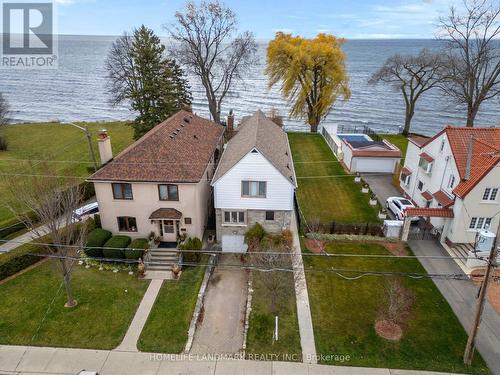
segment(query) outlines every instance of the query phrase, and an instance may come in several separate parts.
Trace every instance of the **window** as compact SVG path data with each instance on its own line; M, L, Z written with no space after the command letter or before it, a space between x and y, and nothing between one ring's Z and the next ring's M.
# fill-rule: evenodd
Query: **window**
M266 196L266 182L264 181L242 181L242 197L258 197L265 198Z
M483 195L482 199L485 201L495 201L497 197L498 193L498 188L486 188L483 194Z
M245 224L245 212L243 211L224 211L224 223L227 224Z
M113 195L114 199L127 200L132 200L133 198L132 189L132 185L128 183L112 183L112 185Z
M432 200L427 200L429 201L426 201L425 207L428 208L430 208L432 203Z
M401 178L400 178L402 183L407 186L409 185L411 176L409 175L407 175L403 173L401 173Z
M179 200L178 191L178 187L177 185L167 184L159 184L158 187L159 195L159 199L163 201L177 201Z
M187 218L184 219L185 223L186 224L192 224L192 218L185 217Z
M419 191L422 191L423 190L423 186L424 186L423 182L419 180L418 183L417 187Z
M117 217L119 231L124 232L137 232L136 218L134 217Z
M455 182L455 177L454 175L450 175L448 186L451 190L454 186Z
M472 217L470 222L469 229L477 229L475 230L487 229L489 228L491 224L492 218L478 217Z
M266 211L265 214L265 220L268 221L274 221L275 216L275 212L273 211Z
M425 173L430 174L432 170L433 164L433 162L430 162L422 158L420 158L419 165L423 170Z
M163 223L163 229L164 233L170 234L175 233L174 222L173 220L164 220Z
M445 143L445 139L443 138L440 145L440 152L442 152L444 148Z

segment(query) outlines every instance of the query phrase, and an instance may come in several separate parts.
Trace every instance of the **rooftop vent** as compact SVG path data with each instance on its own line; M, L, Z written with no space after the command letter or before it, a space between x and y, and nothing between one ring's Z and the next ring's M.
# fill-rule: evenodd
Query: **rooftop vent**
M186 117L183 118L185 119L183 119L185 123L190 123L190 118Z
M172 139L175 137L172 135L168 136Z

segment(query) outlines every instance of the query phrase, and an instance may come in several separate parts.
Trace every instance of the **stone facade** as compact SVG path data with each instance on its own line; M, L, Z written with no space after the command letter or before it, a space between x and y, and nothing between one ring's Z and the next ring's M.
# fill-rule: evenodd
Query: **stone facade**
M274 221L265 220L266 210L245 210L246 218L246 225L223 225L223 209L216 209L216 224L217 239L218 243L222 240L222 236L226 234L231 235L244 235L248 229L252 227L257 222L261 224L267 232L275 233L279 232L284 228L289 229L291 221L291 211L274 211Z

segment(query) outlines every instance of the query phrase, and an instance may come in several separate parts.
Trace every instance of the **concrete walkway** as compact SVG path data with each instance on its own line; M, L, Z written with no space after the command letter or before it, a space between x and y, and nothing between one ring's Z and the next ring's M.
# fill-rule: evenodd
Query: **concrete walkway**
M451 307L461 323L468 333L471 326L477 300L478 288L470 281L448 280L436 280L434 282ZM495 374L500 375L500 316L491 306L488 301L485 305L482 321L476 341L476 347L486 362L491 371ZM453 259L446 260L428 259L420 259L420 261L428 273L461 274L463 273ZM447 252L435 242L430 240L426 241L420 240L418 241L410 241L409 244L416 256L429 255L437 255L448 256Z
M80 370L97 371L101 375L161 375L184 374L217 375L250 374L273 375L401 375L427 375L438 374L427 372L351 367L331 366L301 363L262 361L232 360L224 360L216 358L147 353L139 353L112 351L39 347L7 346L0 346L0 373L12 375L35 374L43 375L54 374L77 374Z
M159 279L156 279L151 281L145 294L144 295L142 300L130 325L122 342L115 350L117 351L134 352L138 352L137 346L137 342L143 329L152 308L162 286L163 280Z
M291 221L291 230L293 234L293 248L295 256L293 256L293 264L295 284L297 311L298 320L301 343L303 362L315 364L317 361L311 312L309 302L308 293L302 256L295 210L294 209Z

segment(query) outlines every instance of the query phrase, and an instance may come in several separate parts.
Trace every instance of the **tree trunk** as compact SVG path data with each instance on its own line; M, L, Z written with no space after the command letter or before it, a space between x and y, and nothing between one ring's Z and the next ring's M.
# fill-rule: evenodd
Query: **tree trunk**
M211 114L213 122L220 123L220 112L218 111L218 107L216 101L212 99L210 99L208 100L209 104L209 110Z
M473 127L475 118L478 112L479 106L477 106L471 103L468 104L467 113L467 121L466 126L469 127Z
M320 120L316 115L311 115L308 122L309 122L311 128L311 132L313 133L317 133L318 129L318 127Z
M409 135L411 127L411 121L414 114L414 110L412 109L407 109L405 113L405 121L403 131L402 133L405 137Z
M64 306L69 308L77 305L77 301L75 300L73 296L73 292L71 286L71 274L68 266L65 259L61 259L61 264L63 275L64 281L67 297L67 301Z

